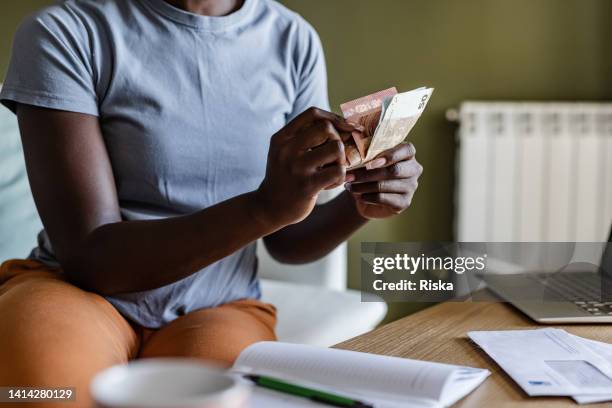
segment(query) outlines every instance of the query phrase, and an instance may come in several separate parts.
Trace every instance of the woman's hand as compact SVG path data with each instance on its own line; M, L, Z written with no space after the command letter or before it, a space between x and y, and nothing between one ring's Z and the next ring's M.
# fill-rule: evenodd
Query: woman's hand
M352 194L356 201L356 207L361 216L368 219L386 218L400 213L410 206L414 194L418 186L418 179L424 169L417 161L415 157L416 151L413 145L409 143L403 143L398 146L383 153L367 164L365 168L357 169L348 173L347 180L353 180L345 185L346 189Z
M265 217L266 222L282 226L296 223L307 217L314 208L318 194L325 189L340 185L345 182L346 168L346 158L341 136L354 131L363 131L363 127L347 122L338 115L316 108L310 108L293 120L271 138L265 178L255 194L259 214Z

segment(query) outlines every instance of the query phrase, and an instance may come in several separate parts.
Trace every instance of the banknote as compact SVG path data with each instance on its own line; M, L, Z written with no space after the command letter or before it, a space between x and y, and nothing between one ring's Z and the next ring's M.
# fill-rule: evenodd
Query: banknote
M385 102L380 122L375 132L368 148L366 156L363 160L364 163L372 160L384 151L392 148L403 142L414 126L420 117L428 102L433 92L433 88L427 88L423 87L412 91L396 94L389 100Z
M364 132L353 132L353 141L361 159L365 158L370 143L381 118L382 106L385 99L397 94L396 88L392 87L367 96L363 97L341 104L340 107L344 117L348 120L362 125L366 128ZM354 161L356 157L351 144L346 151L349 151ZM359 164L351 161L351 158L347 157L350 165Z
M407 136L419 118L426 106L434 89L424 87L398 94L394 87L342 104L341 109L345 118L362 124L366 129L363 133L353 132L353 141L346 146L347 158L349 169L357 168L376 158L379 154L400 144ZM359 153L358 157L355 149Z

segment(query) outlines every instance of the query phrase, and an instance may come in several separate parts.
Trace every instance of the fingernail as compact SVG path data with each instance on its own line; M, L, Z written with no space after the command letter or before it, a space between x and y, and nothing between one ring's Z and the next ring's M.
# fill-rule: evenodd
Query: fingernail
M378 158L366 164L366 169L370 170L382 167L386 164L386 158Z
M355 180L355 175L353 174L347 174L345 178L345 182L351 182Z
M351 183L350 182L346 182L344 186L346 190L350 192L352 187Z

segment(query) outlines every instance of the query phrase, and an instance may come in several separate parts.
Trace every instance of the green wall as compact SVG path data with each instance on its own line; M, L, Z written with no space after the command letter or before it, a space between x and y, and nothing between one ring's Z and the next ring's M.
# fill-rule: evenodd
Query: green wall
M417 147L419 159L425 168L413 206L398 219L370 223L351 240L349 248L350 286L359 286L358 258L360 241L449 240L453 238L454 126L444 120L445 109L457 106L464 99L591 100L611 99L612 93L612 27L612 2L607 0L282 0L286 5L302 14L318 30L325 48L328 65L330 98L334 108L344 101L393 85L404 91L423 85L434 86L436 90L430 104L410 138ZM3 4L0 10L0 71L5 72L12 33L21 17L37 7L52 2L39 0L20 0ZM415 309L418 305L392 305L390 319Z
M12 41L12 37L19 23L25 16L39 8L54 2L47 0L18 0L16 1L3 1L0 6L0 72L1 76L0 83L3 79L8 65L11 46Z

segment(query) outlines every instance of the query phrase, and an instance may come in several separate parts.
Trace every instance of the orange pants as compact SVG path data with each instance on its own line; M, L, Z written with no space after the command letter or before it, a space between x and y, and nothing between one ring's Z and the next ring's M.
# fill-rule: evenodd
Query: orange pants
M57 271L38 262L26 260L11 260L0 265L0 386L57 387L76 387L76 402L15 403L14 407L90 407L89 382L96 373L107 367L137 358L178 356L206 359L229 365L245 347L257 341L275 340L276 312L274 306L252 299L237 301L214 308L198 310L183 316L158 330L146 329L129 322L104 298L94 293L85 291L62 280ZM0 408L9 407L10 403L0 403Z

